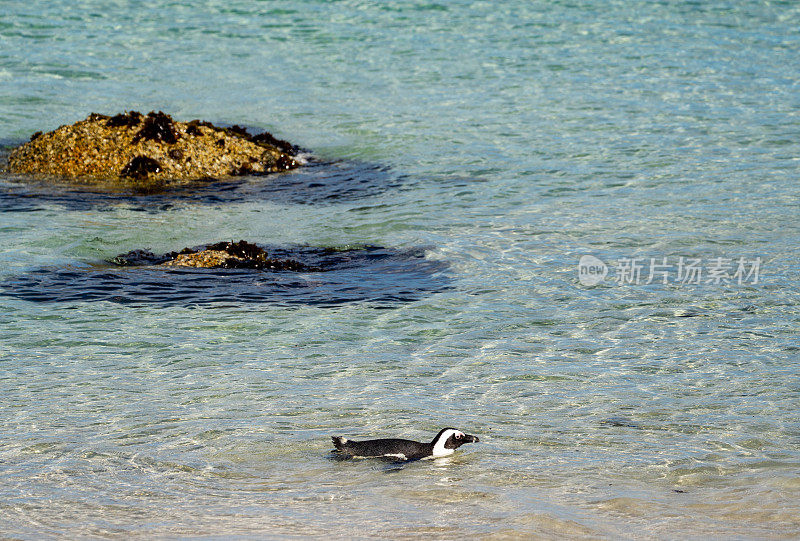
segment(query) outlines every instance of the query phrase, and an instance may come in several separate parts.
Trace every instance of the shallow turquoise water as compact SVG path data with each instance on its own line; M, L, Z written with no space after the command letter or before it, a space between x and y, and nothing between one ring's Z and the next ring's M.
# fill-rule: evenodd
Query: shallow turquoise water
M800 535L800 308L798 197L800 142L800 10L795 3L470 3L336 3L208 2L192 7L175 2L116 3L6 2L0 22L0 140L15 145L32 134L100 112L162 109L181 119L199 118L261 127L307 148L324 163L319 182L339 186L351 171L358 187L288 194L242 188L240 198L113 199L94 196L84 205L2 180L0 204L0 282L7 284L40 269L88 268L129 249L164 251L238 237L271 245L379 246L425 250L427 261L444 263L447 286L411 300L384 304L358 301L329 306L219 301L204 305L124 304L106 301L39 302L0 295L0 533L8 537L301 536L453 537L460 535L571 537L767 537ZM626 258L762 259L758 283L655 283L580 285L577 261L589 253L611 266ZM443 426L456 426L482 438L450 459L405 465L329 460L329 435L430 437ZM293 175L259 181L291 184Z

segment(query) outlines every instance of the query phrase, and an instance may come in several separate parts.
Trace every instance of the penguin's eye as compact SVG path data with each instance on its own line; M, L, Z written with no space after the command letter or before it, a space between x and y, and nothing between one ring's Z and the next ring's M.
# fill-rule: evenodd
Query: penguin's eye
M462 435L461 434L457 434L456 433L455 438L460 440L462 437Z

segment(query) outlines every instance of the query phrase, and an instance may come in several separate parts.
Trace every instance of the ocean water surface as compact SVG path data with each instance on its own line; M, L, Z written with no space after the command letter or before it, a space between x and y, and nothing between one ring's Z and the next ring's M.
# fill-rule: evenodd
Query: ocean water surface
M33 134L98 113L163 110L182 120L194 118L266 129L309 150L314 161L296 172L148 195L106 193L26 182L0 171L0 536L17 539L206 537L213 538L353 537L450 539L466 535L493 538L792 538L800 536L800 82L800 6L794 2L396 2L123 2L9 1L0 13L0 141L7 151ZM162 253L200 244L241 239L286 250L354 250L359 256L331 273L201 272L186 276L150 268L118 268L108 261L135 248ZM430 438L447 425L481 438L446 459L405 463L332 460L330 436Z

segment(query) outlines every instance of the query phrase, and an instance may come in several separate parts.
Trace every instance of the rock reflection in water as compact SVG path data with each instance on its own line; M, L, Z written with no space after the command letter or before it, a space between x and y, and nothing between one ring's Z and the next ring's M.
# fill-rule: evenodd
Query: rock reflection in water
M220 180L210 183L200 181L179 186L169 187L158 193L138 193L130 191L108 191L96 186L78 186L74 184L56 184L52 182L17 181L12 173L4 173L0 181L0 212L37 211L52 205L58 205L68 210L109 210L121 205L148 212L157 212L183 205L216 205L233 202L254 201L270 201L282 204L312 205L353 201L382 194L387 191L409 183L410 179L381 164L340 161L336 162L323 162L310 159L304 168L267 176L244 176ZM0 155L0 171L4 157Z

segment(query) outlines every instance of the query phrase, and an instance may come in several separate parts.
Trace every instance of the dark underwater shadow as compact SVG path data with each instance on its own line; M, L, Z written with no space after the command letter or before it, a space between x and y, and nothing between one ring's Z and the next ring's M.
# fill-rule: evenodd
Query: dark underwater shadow
M136 193L128 191L109 191L94 187L52 182L23 180L3 172L0 164L0 212L27 212L41 210L55 204L70 210L97 210L110 209L121 203L142 211L160 211L186 204L214 205L236 202L265 200L285 204L326 204L351 201L380 194L400 186L408 180L407 176L395 174L389 167L378 164L346 161L319 161L311 159L306 165L288 172L256 176L249 175L211 182L197 182L165 189L157 193Z
M69 268L40 268L3 280L0 284L0 295L41 303L68 303L90 301L107 301L122 304L166 306L192 306L253 303L267 303L279 305L310 305L328 307L361 302L389 308L403 303L412 302L449 288L450 281L445 272L449 266L446 262L427 260L424 249L401 250L374 246L349 249L336 249L297 246L293 247L268 247L271 257L290 258L318 271L269 271L250 269L202 269L154 266L151 261L143 260L131 266L115 266L110 263L76 265Z

